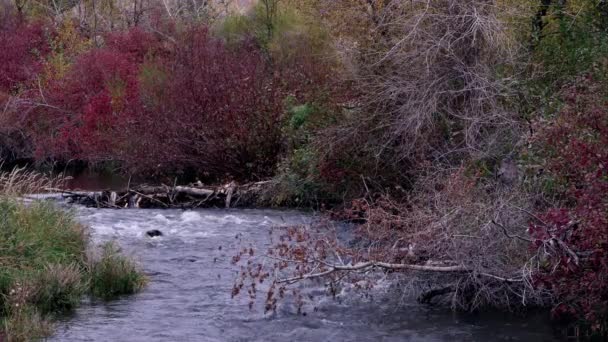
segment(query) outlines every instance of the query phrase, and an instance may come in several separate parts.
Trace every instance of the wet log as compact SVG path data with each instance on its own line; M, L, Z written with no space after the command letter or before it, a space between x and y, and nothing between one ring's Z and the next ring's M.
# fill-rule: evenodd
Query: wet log
M231 208L236 207L255 207L262 194L272 182L269 181L240 184L233 182L216 186L207 186L200 184L195 184L176 186L170 186L164 185L152 186L144 184L122 191L82 192L66 191L59 189L46 189L50 191L61 192L70 202L98 208L114 208L118 209L127 208L194 208L217 207Z

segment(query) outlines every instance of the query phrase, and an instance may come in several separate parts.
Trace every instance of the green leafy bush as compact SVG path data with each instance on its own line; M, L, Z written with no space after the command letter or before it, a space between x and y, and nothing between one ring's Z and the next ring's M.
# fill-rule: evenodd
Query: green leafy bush
M558 111L563 102L558 97L554 96L558 91L575 77L583 73L602 69L597 67L604 62L608 52L608 39L605 13L602 13L602 5L592 1L575 1L569 2L565 5L558 1L554 1L552 5L547 8L547 13L537 25L537 32L533 38L532 49L532 55L534 63L528 64L533 68L531 81L528 85L533 97L535 98L533 108L538 109L538 99L542 100L545 108L545 112L552 114Z

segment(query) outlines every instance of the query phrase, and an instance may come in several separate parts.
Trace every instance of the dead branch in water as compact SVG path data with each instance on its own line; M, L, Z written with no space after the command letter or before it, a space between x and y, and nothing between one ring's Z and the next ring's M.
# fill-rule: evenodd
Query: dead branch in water
M309 273L290 278L277 280L277 283L294 283L301 280L323 277L335 272L344 271L356 271L369 270L375 268L380 268L390 270L410 270L424 272L447 272L466 273L473 272L473 270L461 265L449 266L420 265L416 264L400 264L381 262L362 262L352 265L331 265L329 269L325 271L316 273ZM508 282L522 282L522 279L514 278L507 278L485 273L480 273L479 275L501 281Z

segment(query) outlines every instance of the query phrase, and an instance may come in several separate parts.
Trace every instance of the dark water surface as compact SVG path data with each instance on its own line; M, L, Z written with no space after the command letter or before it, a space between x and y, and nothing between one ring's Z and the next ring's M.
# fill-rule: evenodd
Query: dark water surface
M249 311L247 297L231 299L230 294L237 269L230 262L238 243L234 236L241 233L244 240L263 250L268 243L268 231L271 226L308 222L311 218L305 214L293 211L249 210L117 210L76 208L78 217L92 227L93 240L97 242L117 240L126 252L141 262L150 278L149 286L140 294L108 303L97 302L86 303L72 315L61 320L51 341L346 341L556 341L546 318L526 318L495 315L458 315L441 309L418 305L414 301L397 307L378 289L372 300L350 293L340 296L340 301L321 295L305 308L307 316L297 315L294 306L286 303L279 307L276 314L265 314L259 306ZM165 235L160 238L151 239L145 236L145 231L159 228Z
M129 177L117 172L112 172L108 171L104 172L96 172L86 168L85 170L77 172L68 170L62 175L68 177L64 185L64 189L75 190L98 191L105 190L112 190L116 191L127 190L129 183Z

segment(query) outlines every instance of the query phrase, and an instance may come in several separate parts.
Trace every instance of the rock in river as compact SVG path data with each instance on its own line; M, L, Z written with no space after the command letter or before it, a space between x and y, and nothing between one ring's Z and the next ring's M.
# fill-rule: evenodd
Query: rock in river
M155 230L150 230L146 232L146 235L149 237L156 237L163 236L163 233L161 231L154 229Z

